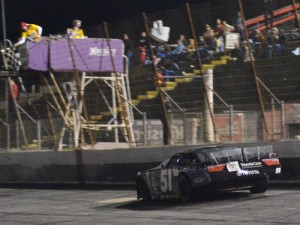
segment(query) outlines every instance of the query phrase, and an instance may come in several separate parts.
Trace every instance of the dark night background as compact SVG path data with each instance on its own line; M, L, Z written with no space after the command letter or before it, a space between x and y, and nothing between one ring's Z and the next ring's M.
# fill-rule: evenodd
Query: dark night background
M187 2L191 4L196 3L204 2L209 0L5 0L6 28L6 34L7 38L15 42L20 35L19 24L21 21L38 24L43 27L43 35L56 34L59 32L65 31L70 25L72 20L77 19L82 20L82 26L83 28L107 22L115 21L123 19L130 19L142 15L143 12L148 13L156 12L181 6L184 6ZM2 32L2 15L1 18L1 40L3 35Z
M238 10L237 0L140 0L0 0L5 2L6 34L7 38L15 43L20 35L19 25L21 21L37 24L43 27L43 36L65 32L67 28L71 26L72 20L77 19L82 20L82 27L88 37L101 37L101 32L99 27L95 29L93 28L106 22L113 24L117 21L126 20L131 20L130 23L120 23L110 27L114 38L121 38L124 32L130 32L132 38L137 37L144 27L142 14L146 13L149 18L151 14L158 13L159 17L155 17L163 20L166 25L171 27L171 32L170 36L177 39L179 32L183 32L189 36L189 28L186 13L184 8L186 3L190 3L191 8L194 13L194 20L198 33L202 32L206 23L213 25L217 17L231 22ZM263 0L243 0L243 4L246 18L250 18L264 13L263 4ZM291 0L276 0L278 6L283 6L291 4ZM1 16L0 40L3 40L2 16ZM159 14L159 12L168 10L167 14ZM177 13L177 18L171 16ZM202 5L197 8L196 5ZM179 7L181 9L176 11Z

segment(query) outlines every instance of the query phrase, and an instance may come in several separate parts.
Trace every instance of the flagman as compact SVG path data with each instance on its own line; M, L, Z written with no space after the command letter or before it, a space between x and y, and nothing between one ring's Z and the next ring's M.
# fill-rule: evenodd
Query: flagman
M14 44L15 47L25 43L27 39L28 40L35 42L39 42L41 38L42 32L43 30L41 26L34 24L30 24L23 22L20 23L20 28L22 32L21 35L21 37L18 42Z
M77 39L84 39L85 37L84 38L84 33L82 29L80 29L81 25L81 21L79 20L73 20L72 22L73 28L68 28L67 30L67 34L70 38Z

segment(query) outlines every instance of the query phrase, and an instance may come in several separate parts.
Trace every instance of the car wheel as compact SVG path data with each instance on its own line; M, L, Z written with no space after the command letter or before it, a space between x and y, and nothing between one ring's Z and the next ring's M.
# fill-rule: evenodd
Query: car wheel
M179 195L182 202L187 202L191 201L193 195L192 190L192 188L189 179L185 176L183 175L179 177L178 183Z
M254 185L250 188L251 193L262 193L266 191L268 189L269 185L269 176L267 175L265 176Z
M139 193L139 197L143 199L145 201L149 201L151 200L151 196L148 186L145 181L141 180L139 180L137 184L137 188Z

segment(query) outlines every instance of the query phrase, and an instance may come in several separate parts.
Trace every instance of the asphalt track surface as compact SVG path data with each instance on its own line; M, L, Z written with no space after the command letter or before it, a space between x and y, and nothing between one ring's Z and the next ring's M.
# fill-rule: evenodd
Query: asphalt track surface
M177 225L189 224L193 225L198 224L229 224L248 225L262 224L266 225L275 224L300 224L300 187L284 186L286 187L271 187L266 193L260 194L252 194L248 191L239 191L228 193L224 193L214 196L184 204L177 200L154 201L147 203L136 199L136 194L133 188L116 188L108 187L104 188L52 187L0 187L0 225L93 225L104 224L115 225L113 224L140 225L149 224L153 225L158 224L162 225L167 224Z

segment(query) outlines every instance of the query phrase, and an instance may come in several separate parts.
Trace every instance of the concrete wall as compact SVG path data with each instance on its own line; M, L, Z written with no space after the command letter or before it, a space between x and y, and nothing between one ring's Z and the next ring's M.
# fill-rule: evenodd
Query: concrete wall
M189 146L181 146L177 147L146 148L126 149L102 150L89 150L67 151L56 152L52 151L40 151L0 152L0 183L78 183L82 184L89 183L130 184L133 184L136 173L141 170L148 169L157 165L157 164L175 153L189 148ZM272 144L275 151L281 160L283 168L283 174L279 179L297 180L300 176L300 151L298 148L300 141L281 141L281 142L259 143L262 144ZM244 144L238 146L255 146L259 144L252 143L250 144Z

